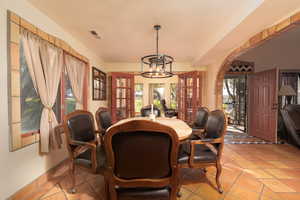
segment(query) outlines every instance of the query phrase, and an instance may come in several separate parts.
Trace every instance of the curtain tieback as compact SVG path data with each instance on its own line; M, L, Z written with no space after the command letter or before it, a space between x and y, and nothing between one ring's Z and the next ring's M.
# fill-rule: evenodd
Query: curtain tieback
M48 122L51 123L52 121L51 110L52 112L52 107L49 107L45 106L45 107L48 111Z

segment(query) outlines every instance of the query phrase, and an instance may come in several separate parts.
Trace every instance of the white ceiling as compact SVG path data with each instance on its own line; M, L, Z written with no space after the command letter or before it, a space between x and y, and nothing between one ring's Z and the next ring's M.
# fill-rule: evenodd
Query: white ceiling
M27 0L59 24L76 37L89 48L96 52L105 62L138 62L141 56L153 53L155 49L155 33L153 29L153 24L158 24L163 25L160 34L160 52L168 54L174 57L177 62L188 62L193 63L219 42L228 33L263 2L263 0L173 0L70 0ZM89 30L96 30L103 39L98 40L91 36Z
M237 59L247 61L254 61L258 72L262 70L277 67L284 69L300 69L300 26L296 26L295 28L291 29L286 32L276 36L270 40L267 41L261 45L257 47L250 50L244 54L238 57Z

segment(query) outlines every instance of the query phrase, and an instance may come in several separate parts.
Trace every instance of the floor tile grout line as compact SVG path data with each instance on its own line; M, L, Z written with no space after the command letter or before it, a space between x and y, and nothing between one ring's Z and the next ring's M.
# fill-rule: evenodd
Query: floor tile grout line
M101 195L97 193L94 189L91 184L87 179L86 181L88 185L91 189L92 191L96 196L96 197L100 198L99 195ZM103 199L102 196L101 199ZM96 177L95 176L95 178L96 178ZM104 182L104 184L105 184L105 183Z
M260 198L262 198L263 190L264 192L265 185L263 184L259 197L259 200L263 200Z
M53 188L58 186L58 184L55 184L57 185L53 185L55 186L53 187L49 190L48 191L48 192L47 192L42 196L38 199L41 200L43 200L44 199L52 196L57 194L61 192L63 192L61 188L59 186L60 191L54 193L46 197L45 196L47 193L53 189Z
M234 181L232 185L230 187L227 192L224 193L224 198L223 196L222 200L225 199L232 188L233 186L237 181L242 174L242 170L240 173Z

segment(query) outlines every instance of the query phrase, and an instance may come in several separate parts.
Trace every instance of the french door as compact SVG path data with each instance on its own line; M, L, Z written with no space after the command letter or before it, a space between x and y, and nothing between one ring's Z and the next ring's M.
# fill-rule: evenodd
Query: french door
M204 73L202 72L195 71L191 72L183 73L179 75L178 74L179 79L178 86L178 117L188 123L191 124L194 120L196 114L197 108L201 106L202 105L202 101L204 81Z
M249 134L263 139L269 141L273 142L277 142L277 129L278 107L278 82L279 72L278 68L274 69L256 73L249 76L249 102L250 106L249 113Z
M112 119L113 123L125 118L134 117L134 76L135 75L127 73L115 72L111 74L111 109Z

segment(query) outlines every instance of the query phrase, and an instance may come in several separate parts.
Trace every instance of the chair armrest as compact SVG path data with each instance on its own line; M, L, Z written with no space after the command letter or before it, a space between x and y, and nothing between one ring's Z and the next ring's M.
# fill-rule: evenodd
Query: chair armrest
M202 137L203 139L206 133L205 129L192 129L192 133L195 135L196 135L200 138L202 139Z
M71 141L72 144L82 146L86 146L88 148L96 148L97 146L96 141L94 142L85 142L74 140Z
M95 143L91 142L85 142L73 140L72 139L71 144L76 145L78 146L72 151L73 158L75 158L80 154L84 152L89 149L91 149L93 155L94 154L96 153L96 148L97 146L95 141Z
M219 150L212 145L213 144L218 144L223 142L223 138L219 138L215 139L206 139L196 140L192 140L190 141L191 145L191 153L190 160L189 162L192 167L194 164L195 149L195 145L200 144L207 146L215 155L219 156Z
M101 135L99 136L104 136L105 135L105 131L103 130L95 130L95 133Z
M84 152L88 149L92 150L91 151L91 156L92 168L93 172L96 172L97 168L97 141L91 142L85 142L72 140L72 143L76 145L78 145L79 146L75 148L73 152L73 159L74 159L79 155Z

